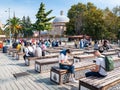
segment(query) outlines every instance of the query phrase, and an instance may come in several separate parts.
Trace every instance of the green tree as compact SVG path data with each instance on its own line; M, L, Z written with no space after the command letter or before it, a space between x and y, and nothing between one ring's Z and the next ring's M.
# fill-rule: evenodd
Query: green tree
M116 31L115 29L116 32L114 33L118 35L115 36L119 39L120 39L120 6L117 6L112 9L114 10L112 10L114 15L116 16L114 18L115 22L114 20L115 24L114 24Z
M116 39L117 37L118 30L119 28L119 24L118 26L119 22L118 17L116 13L115 12L114 10L113 12L108 9L110 8L106 8L103 12L104 12L104 19L103 17L104 21L104 24L106 29L106 33L104 33L104 37L108 39Z
M31 21L28 15L27 18L24 16L23 16L21 25L22 27L22 33L23 35L21 36L25 37L29 37L33 36L33 30Z
M49 17L48 19L48 15L53 11L51 10L47 12L45 12L45 4L41 3L40 6L40 7L36 15L36 19L37 19L34 25L34 30L35 28L38 32L39 30L39 38L40 36L40 31L46 30L50 30L52 27L50 22L48 22L54 18L55 17Z
M73 36L73 32L75 35L83 34L86 34L91 36L95 39L99 39L100 38L102 34L101 34L104 28L104 24L103 24L104 22L102 18L103 16L102 10L98 9L97 8L97 7L93 5L93 4L89 2L89 4L88 2L86 6L86 4L78 3L77 5L73 5L69 11L68 12L68 17L70 18L70 22L66 25L67 27L67 35L68 33L71 34L69 33L70 31Z
M69 34L74 35L72 34L77 35L82 34L82 33L84 29L83 27L84 25L83 21L84 23L84 15L83 17L85 10L86 12L86 5L81 3L76 4L78 5L73 5L69 11L68 12L68 16L70 20L68 24L67 22L67 26L66 24L67 28L66 34L67 34L71 35Z
M102 38L102 34L104 31L104 25L103 14L102 10L96 8L98 7L95 6L91 3L87 3L87 7L86 5L87 9L86 12L84 14L84 24L85 32L84 30L85 34L92 36L93 39L101 39Z

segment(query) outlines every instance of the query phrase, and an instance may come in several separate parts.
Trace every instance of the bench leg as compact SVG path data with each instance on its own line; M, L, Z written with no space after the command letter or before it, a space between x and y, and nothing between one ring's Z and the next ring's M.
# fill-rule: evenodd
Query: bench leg
M12 52L12 57L14 57L14 52Z
M51 81L52 81L58 84L61 84L60 79L60 75L57 73L51 70L50 75L51 73L50 77Z
M35 63L35 71L40 73L40 65L39 65Z
M79 60L80 59L74 58L74 62L72 63L79 63L81 61Z
M19 60L20 60L20 55L18 54L16 54L16 59Z
M25 61L25 65L29 66L30 64L30 62L26 57Z
M80 80L79 83L79 90L81 90Z
M18 55L18 60L20 60L20 55Z
M9 51L8 55L11 55L11 51Z
M8 55L10 55L10 51L8 51Z
M81 90L81 84L79 87L79 90Z
M19 56L20 55L16 54L16 60L19 60Z

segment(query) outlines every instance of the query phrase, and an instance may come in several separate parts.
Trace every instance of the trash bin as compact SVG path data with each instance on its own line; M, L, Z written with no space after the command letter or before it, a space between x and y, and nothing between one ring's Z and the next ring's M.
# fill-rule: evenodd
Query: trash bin
M9 47L5 46L3 48L3 53L7 53L7 48Z

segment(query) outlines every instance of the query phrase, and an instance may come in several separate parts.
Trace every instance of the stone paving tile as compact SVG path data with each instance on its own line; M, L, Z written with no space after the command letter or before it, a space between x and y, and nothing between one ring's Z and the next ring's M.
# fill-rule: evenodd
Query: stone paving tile
M54 83L51 81L50 80L50 75L49 71L48 73L42 73L42 74L35 72L34 67L34 65L29 66L25 66L24 61L25 60L14 60L13 57L10 56L6 54L0 52L0 90L78 90L78 84L69 83L62 85L58 85ZM18 73L21 72L26 72L30 74L31 75L23 76L25 77L20 77L16 79L13 76L14 73Z

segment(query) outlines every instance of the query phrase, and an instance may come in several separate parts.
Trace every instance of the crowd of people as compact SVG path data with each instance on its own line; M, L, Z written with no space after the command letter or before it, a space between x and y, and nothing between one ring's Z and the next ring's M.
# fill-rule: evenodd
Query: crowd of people
M95 47L94 48L94 50L99 50L101 52L106 51L111 48L112 48L110 45L108 40L99 41L95 40L95 41L84 39L79 39L81 40L76 39L75 41L74 39L74 44L75 48L85 49L83 48L91 46Z
M87 46L91 45L91 41L86 39L79 39L81 40L76 39L74 42L75 48L79 48L83 49L85 47L89 47Z
M29 57L32 57L37 56L35 57L45 56L45 52L48 47L57 47L61 45L61 41L55 40L49 41L51 40L37 40L39 41L33 40L29 41L23 40L18 40L20 41L13 42L12 47L18 49L18 51L21 51L25 53L23 57L24 59L24 60ZM105 64L104 57L106 57L101 54L101 53L105 51L106 49L106 51L111 48L107 40L105 40L104 39L103 44L99 44L99 42L97 41L94 42L94 50L95 50L93 54L98 58L95 61L96 66L90 69L90 71L86 73L85 74L86 77L92 76L103 77L107 76L107 73L104 68L105 68ZM70 78L70 80L69 81L77 83L79 81L75 80L74 76L75 70L74 72L74 67L73 63L69 62L68 57L71 56L71 50L69 49L64 49L66 50L62 50L59 55L59 67L62 69L66 69L71 73ZM89 47L87 46L91 45L91 42L87 40L83 39L82 39L78 42L79 41L75 40L74 44L77 49L79 44L79 48Z
M19 52L23 52L26 54L22 57L25 59L28 57L32 57L37 56L35 57L45 56L46 49L50 47L57 47L61 45L61 41L55 40L38 40L34 39L28 40L24 40L18 39L20 40L16 40L12 42L12 48L16 48Z

